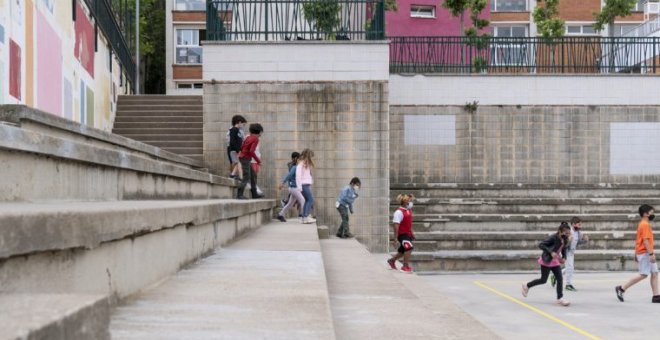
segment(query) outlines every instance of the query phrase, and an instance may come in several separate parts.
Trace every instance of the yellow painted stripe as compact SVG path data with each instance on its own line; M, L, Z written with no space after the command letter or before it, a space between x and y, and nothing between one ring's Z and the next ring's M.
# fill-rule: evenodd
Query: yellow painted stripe
M474 281L474 284L482 288L492 292L508 300L526 308L544 317L561 325L586 337L587 338L596 340L596 339L600 340L601 338L595 335L589 333L579 328L556 317L537 308L508 295L478 281Z

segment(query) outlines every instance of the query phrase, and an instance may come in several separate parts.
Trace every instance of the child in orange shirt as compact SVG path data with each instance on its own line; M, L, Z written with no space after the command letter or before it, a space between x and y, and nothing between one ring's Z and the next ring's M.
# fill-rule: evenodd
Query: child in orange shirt
M654 238L650 223L654 218L654 207L645 204L639 207L639 212L641 219L638 225L637 233L635 254L639 269L639 273L622 286L615 286L616 296L621 302L625 301L623 295L628 288L643 280L650 275L651 286L653 295L652 300L653 303L660 303L660 295L658 295L658 284L657 280L658 272L658 268L654 251Z

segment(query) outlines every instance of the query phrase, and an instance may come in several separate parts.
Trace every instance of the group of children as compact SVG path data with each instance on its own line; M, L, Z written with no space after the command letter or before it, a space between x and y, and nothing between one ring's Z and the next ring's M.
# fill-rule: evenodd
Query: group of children
M263 194L259 192L257 185L257 174L260 170L261 162L259 148L259 139L263 131L263 127L259 123L250 124L249 129L249 134L246 138L244 131L247 121L242 115L235 115L232 119L232 126L227 133L226 141L227 147L227 154L230 164L230 177L242 180L237 193L237 199L248 199L244 196L244 192L249 182L252 199L262 198Z
M311 215L314 199L312 191L312 186L313 182L312 171L314 164L313 160L314 152L309 149L305 149L301 153L293 152L291 156L292 160L287 164L288 172L279 187L280 190L286 185L288 189L288 197L282 201L283 205L283 209L278 214L277 219L282 222L286 222L285 214L297 203L299 211L299 216L303 224L310 224L317 221Z
M537 261L541 270L541 277L537 279L523 284L521 290L523 297L527 297L530 288L546 283L550 274L554 275L551 280L552 285L556 286L557 304L561 306L569 306L570 302L563 297L563 277L566 277L566 290L573 291L577 290L572 283L574 268L574 257L577 246L589 241L588 237L581 232L581 220L574 216L570 225L566 222L561 223L556 233L539 244L542 254ZM623 285L615 286L615 293L620 302L624 302L624 294L627 289L650 276L650 280L652 291L652 303L660 303L657 281L658 269L654 252L654 240L650 222L655 218L653 206L644 204L638 208L640 219L637 230L635 252L635 259L638 264L638 274ZM561 268L562 264L566 265L562 272Z

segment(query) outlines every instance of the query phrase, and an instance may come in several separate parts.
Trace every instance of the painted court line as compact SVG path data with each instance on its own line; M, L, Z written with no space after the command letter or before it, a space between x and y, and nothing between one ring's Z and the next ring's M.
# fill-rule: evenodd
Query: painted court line
M561 325L586 337L590 339L601 340L601 338L595 335L591 334L584 330L560 319L535 307L521 301L520 300L510 296L478 281L474 281L473 283L478 286L504 298L528 309L548 319Z

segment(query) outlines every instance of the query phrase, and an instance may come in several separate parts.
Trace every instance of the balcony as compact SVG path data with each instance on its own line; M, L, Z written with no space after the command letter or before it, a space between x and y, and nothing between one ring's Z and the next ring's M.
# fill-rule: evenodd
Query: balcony
M551 39L536 37L492 37L472 39L464 37L390 37L390 73L441 73L514 74L591 74L660 73L660 38L592 37L566 37Z
M223 0L208 0L207 5L207 40L256 41L313 40L383 40L385 31L384 20L384 4L382 0Z

